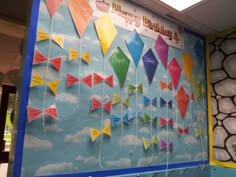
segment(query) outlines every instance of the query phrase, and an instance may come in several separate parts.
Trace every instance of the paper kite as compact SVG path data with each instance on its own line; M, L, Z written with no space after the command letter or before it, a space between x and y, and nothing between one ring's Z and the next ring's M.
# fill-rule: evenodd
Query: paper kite
M99 74L95 73L94 74L94 85L98 84L104 81L109 85L112 87L113 87L113 75L111 75L105 78L101 77Z
M149 104L153 104L151 105L157 106L157 97L155 97L152 99L147 98L149 97L143 96L143 101L145 106Z
M179 91L177 93L175 97L176 97L176 99L180 113L180 114L182 118L183 119L184 119L186 111L187 111L187 108L190 97L185 91L183 87L181 87Z
M95 128L90 128L90 135L93 142L103 133L109 136L111 136L111 134L110 125L108 124L106 124L102 130L94 129Z
M111 122L113 127L115 127L119 122L126 123L124 124L129 125L129 124L128 120L129 122L128 115L126 112L122 117L121 119L120 117L113 115L111 115Z
M165 107L166 106L171 109L172 109L172 100L171 100L168 102L164 100L164 99L160 97L160 107Z
M161 128L165 126L166 125L168 125L173 128L174 125L173 118L168 119L170 120L165 120L164 118L160 117L160 126Z
M164 140L160 139L160 150L167 149L169 151L173 151L173 142L171 142L167 144Z
M113 104L123 103L126 107L129 107L130 101L130 100L129 96L123 99L117 94L115 93L113 93L112 101L112 105Z
M30 85L30 87L36 87L34 86L44 85L46 84L54 94L56 94L58 89L59 83L60 81L58 80L47 82L43 79L42 78L40 75L34 72L32 75L32 79Z
M154 54L151 49L151 47L144 55L143 57L142 57L145 70L147 76L149 81L149 84L151 84L155 74L157 66L158 66L158 62Z
M67 0L66 3L67 1L68 8L71 16L73 20L75 26L80 37L82 37L85 30L86 29L90 19L91 18L93 13L93 9L92 9L87 1L88 0Z
M66 87L70 87L76 83L80 81L87 85L87 86L92 87L92 75L89 75L81 79L78 78L68 73L67 72L66 79Z
M168 63L168 68L172 81L174 85L174 88L177 89L179 81L181 74L182 69L181 69L180 65L179 65L177 60L175 59L177 58L173 58L169 64Z
M159 34L158 36L154 47L162 63L165 68L166 69L167 69L168 57L168 53L169 47L167 43L163 39Z
M194 130L196 138L198 138L200 136L204 136L205 132L205 130L204 129L200 129L194 128Z
M130 63L130 61L123 51L122 51L120 47L117 47L113 52L109 60L116 75L118 79L120 84L120 88L123 88L125 83L126 77L127 76Z
M58 116L56 106L57 105L53 104L44 110L43 111L29 106L27 106L27 110L28 120L30 122L34 120L42 114L46 114L52 117L53 118L58 119Z
M135 29L128 37L126 40L126 43L130 53L134 62L136 67L138 66L141 56L143 48L144 48L144 44L141 38Z
M64 35L59 34L55 35L51 35L51 36L47 33L41 29L38 29L37 32L37 37L36 42L40 42L41 41L52 39L52 41L54 41L59 47L63 48L64 44Z
M77 51L72 48L69 48L69 61L75 60L75 59L79 58L83 59L84 62L88 64L90 64L90 53L88 52L86 52L83 54L78 53Z
M136 89L139 93L143 93L143 87L142 83L141 83L137 85L129 84L128 85L128 94L132 94Z
M205 95L204 94L203 88L203 84L201 80L199 83L198 78L196 74L192 77L191 84L192 82L192 85L195 97L195 100L198 102L200 100L201 96Z
M177 127L178 136L179 134L180 136L184 134L189 134L189 127L187 126L186 128L182 129L181 127Z
M183 56L182 58L182 62L183 66L187 81L190 82L192 72L194 65L193 59L191 57L187 51Z
M146 113L144 113L143 120L144 123L151 122L153 123L151 124L155 127L157 127L157 116L152 118Z
M111 109L111 107L112 101L108 101L108 102L103 104L98 101L94 96L92 99L92 106L91 110L93 111L99 108L99 107L103 107L106 111L110 113Z
M144 112L142 111L138 111L136 112L131 109L128 110L128 116L130 121L132 118L133 118L137 116L138 117L144 118L143 117Z
M172 82L169 82L168 84L161 80L160 81L160 89L162 90L166 88L170 89L171 91L172 89Z
M64 0L45 0L48 10L51 16L55 15L54 14L60 6L63 1Z
M103 54L106 55L107 52L111 45L117 34L117 31L109 16L107 15L104 16L100 18L95 21L95 25L98 36L101 46Z
M45 56L38 51L36 50L34 54L33 65L39 64L41 63L48 62L58 71L60 71L61 65L61 59L62 61L61 57L59 57L51 59L48 60Z
M152 139L142 138L143 143L144 147L145 151L146 150L151 146L149 145L156 144L157 146L158 142L158 139L156 135L155 136L154 135Z

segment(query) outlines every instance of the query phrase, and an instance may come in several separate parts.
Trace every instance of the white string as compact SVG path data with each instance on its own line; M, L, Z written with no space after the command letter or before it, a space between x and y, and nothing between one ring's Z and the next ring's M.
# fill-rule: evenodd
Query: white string
M169 127L167 123L167 153L166 168L166 177L168 176L169 161L169 137L168 133L169 129L168 127ZM169 105L167 105L167 119L169 119ZM167 91L167 103L169 103L169 94ZM168 75L167 77L167 85L168 83Z
M120 120L121 124L121 128L122 138L121 137L122 141L122 147L124 144L124 135L123 122L122 118L123 114L122 116L123 110L123 105L121 102L120 107L121 105L120 110L120 114L121 122ZM123 98L123 94L122 94L123 92L123 88L121 88L120 95L121 100Z
M48 74L49 62L47 62L46 66L46 70L45 83L44 92L43 101L43 105L42 110L44 111L45 106L46 94L47 88ZM47 58L49 61L51 50L51 44L52 40L51 37L52 33L53 19L53 15L51 18L50 33L49 44L48 49L48 53ZM42 116L43 122L43 129L45 132L45 117L44 112Z
M154 145L153 142L153 137L152 139L153 135L153 134L152 130L153 132L152 127L152 120L153 116L152 112L153 114L152 107L152 101L151 104L150 108L151 112L151 116L150 125L150 129L151 133L150 133L152 145L152 157L151 164L153 161L153 157L154 159L153 154L153 150L154 152L153 145ZM151 85L149 85L150 97L151 102L152 100L152 92Z

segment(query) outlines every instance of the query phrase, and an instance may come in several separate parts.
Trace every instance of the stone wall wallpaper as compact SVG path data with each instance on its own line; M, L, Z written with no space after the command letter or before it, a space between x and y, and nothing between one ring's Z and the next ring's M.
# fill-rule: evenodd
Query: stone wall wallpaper
M209 42L210 56L211 89L212 112L213 124L213 129L214 135L213 140L214 156L214 160L225 162L229 162L236 163L236 149L234 145L236 142L236 31L226 34L222 37L218 37L214 39Z

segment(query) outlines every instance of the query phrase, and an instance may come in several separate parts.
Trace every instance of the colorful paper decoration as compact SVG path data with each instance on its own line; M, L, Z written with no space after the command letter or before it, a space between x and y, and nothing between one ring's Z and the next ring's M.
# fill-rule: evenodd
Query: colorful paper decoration
M92 99L92 106L91 110L93 111L99 108L99 107L103 107L106 111L110 113L111 109L111 107L112 101L108 101L108 102L103 104L98 101L94 96Z
M205 130L204 129L200 129L194 128L194 130L196 138L198 138L200 136L204 136L205 132Z
M61 59L62 61L61 57L59 57L48 60L43 54L36 50L34 54L33 65L39 64L42 63L49 61L52 65L57 71L60 71L61 65Z
M166 125L168 125L173 128L174 125L173 118L168 119L170 120L165 120L164 118L160 117L160 126L161 128L165 126Z
M58 80L47 82L44 81L40 75L34 72L32 75L32 79L30 85L30 87L32 87L46 84L54 94L56 94L58 89L59 83L60 81Z
M126 112L122 117L121 119L120 117L113 115L111 115L111 122L113 127L115 127L121 120L121 122L127 124L125 125L129 125L129 124L128 120L129 122L128 115Z
M129 107L130 99L131 98L127 97L123 99L117 94L115 93L113 93L112 101L112 105L113 104L123 103L126 107Z
M120 87L123 88L125 82L129 67L130 63L130 61L123 51L122 51L120 47L117 47L113 52L110 58L109 59L110 62L119 81Z
M90 53L88 52L86 52L83 54L78 53L75 49L71 48L69 48L69 61L71 61L78 58L84 59L82 60L84 61L88 64L90 64Z
M202 95L203 97L204 91L203 93L202 83L203 85L202 81L198 82L198 78L196 74L192 77L192 80L191 81L195 97L195 100L198 102L200 99Z
M90 135L93 143L102 133L103 133L109 136L111 136L110 124L109 126L109 124L105 124L104 128L101 130L96 129L94 128L90 128Z
M48 10L51 16L55 15L54 14L60 6L63 1L64 0L45 0Z
M189 127L187 126L186 128L182 129L182 128L178 126L177 129L178 135L180 135L180 136L184 134L189 134Z
M64 44L64 35L59 34L55 35L53 35L51 36L41 29L38 29L37 32L37 37L36 42L38 42L50 39L56 43L59 47L63 48Z
M153 52L152 53L151 47L144 55L142 58L143 60L145 71L149 81L149 84L151 84L156 71L156 70L158 63L158 62Z
M155 97L152 99L147 98L149 97L143 96L143 101L145 106L149 104L153 104L151 105L157 106L157 97Z
M162 90L166 88L170 89L171 91L172 89L172 82L169 82L168 84L161 80L160 81L160 89Z
M28 120L30 122L34 120L38 117L43 113L44 113L52 117L53 118L58 119L58 115L57 113L56 106L57 105L53 104L44 110L43 111L29 106L27 106L27 110Z
M191 74L192 74L192 70L194 66L194 64L193 60L188 52L185 52L185 53L182 58L182 62L183 66L187 81L190 82Z
M158 142L158 139L156 135L155 136L154 135L152 139L142 138L143 143L144 147L145 151L146 150L151 146L149 145L156 144L157 146Z
M195 43L194 47L194 51L200 65L201 67L204 60L205 62L204 57L204 48L200 41L198 39Z
M87 86L92 87L92 75L89 75L81 79L78 78L68 73L67 72L66 79L66 87L70 87L76 83L80 81L87 85Z
M68 8L71 16L73 20L75 26L80 37L82 37L85 30L93 13L93 9L90 7L89 3L85 0L67 0L66 3L67 1Z
M165 107L166 106L171 109L172 109L172 100L171 100L168 102L164 100L164 99L160 97L160 107Z
M111 75L105 78L102 77L96 73L94 73L94 85L101 83L103 81L104 81L112 87L113 87L113 75Z
M168 68L172 81L174 85L174 88L177 89L179 81L181 74L182 69L181 69L180 65L179 65L177 60L175 59L177 58L173 58L169 64L168 63Z
M189 98L189 96L185 91L183 87L181 87L179 91L177 93L175 97L176 97L176 99L180 113L180 114L182 118L183 119L184 119L188 104Z
M110 15L106 15L100 18L95 21L95 25L98 36L101 46L104 56L107 52L111 45L117 34L117 31L109 16Z
M152 118L146 113L144 113L143 119L144 123L151 122L153 123L151 124L155 127L157 127L157 116Z
M173 151L173 142L168 143L168 144L162 139L160 139L160 150L167 149L169 151Z
M135 29L127 38L126 41L127 46L134 62L136 67L138 66L141 56L144 45L144 44L141 38Z
M144 112L142 111L138 111L136 112L131 109L128 110L128 116L130 121L132 118L133 118L137 116L138 117L144 118L143 117Z
M136 90L140 93L143 93L143 87L142 83L141 83L137 85L129 84L128 85L128 93L129 95L133 93L134 93L135 89Z
M168 53L169 47L167 43L165 41L161 36L162 35L158 35L156 42L154 47L162 63L165 68L166 69L167 69L168 57Z

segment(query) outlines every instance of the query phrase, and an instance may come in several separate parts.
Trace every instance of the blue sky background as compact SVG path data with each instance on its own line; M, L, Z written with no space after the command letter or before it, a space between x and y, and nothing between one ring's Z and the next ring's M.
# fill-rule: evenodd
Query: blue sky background
M116 26L118 33L109 50L104 58L94 24L95 17L92 17L85 32L81 38L78 35L70 15L65 0L55 14L52 21L44 1L42 0L40 4L40 9L38 27L50 34L63 34L65 38L63 50L53 42L49 43L49 39L35 44L35 50L39 50L43 54L49 58L62 57L62 67L59 73L50 65L42 64L33 66L33 70L40 74L44 79L50 81L59 79L60 83L57 94L53 95L51 91L47 88L44 93L45 86L34 87L30 89L30 95L28 105L40 109L46 108L55 102L59 118L58 120L45 116L44 125L44 129L42 116L30 123L26 125L23 158L22 176L47 175L67 173L74 173L117 169L158 165L166 164L168 155L169 163L200 161L207 158L207 136L203 136L203 141L199 138L195 138L194 132L194 128L199 128L196 117L197 114L201 114L204 118L204 122L201 126L206 129L206 100L202 99L197 103L193 101L189 101L187 113L184 120L181 119L175 98L175 94L182 85L188 94L193 92L192 86L186 80L186 76L182 70L181 77L177 90L159 90L159 84L160 80L167 82L171 81L169 74L162 65L158 56L154 48L155 40L145 37L141 35L144 45L142 56L151 48L159 63L157 67L155 75L151 85L149 85L144 69L142 58L136 68L127 47L125 40L131 32ZM159 121L157 128L152 127L152 132L149 124L144 124L140 117L137 121L138 128L136 129L135 119L131 120L129 126L123 126L124 135L122 138L122 127L120 123L115 127L111 127L112 137L102 136L98 137L96 141L92 143L89 132L89 128L95 128L100 129L102 123L110 122L110 114L105 111L102 119L101 115L102 109L91 111L91 103L92 97L96 97L100 102L103 98L104 103L111 100L113 93L121 94L123 98L128 96L127 87L128 83L135 84L135 77L137 77L137 84L142 82L144 87L144 94L138 94L136 101L134 93L130 97L131 102L130 108L135 109L137 104L138 110L143 110L150 115L158 116L158 121L161 116L167 119L172 117L174 120L174 128L166 127L160 128ZM109 61L109 58L118 45L121 48L131 61L123 92L121 92L117 78ZM199 66L197 58L194 52L194 44L198 39L203 44L202 40L188 33L184 33L185 47L184 51L169 46L168 61L169 63L174 56L178 61L182 69L183 67L181 61L183 55L185 51L189 52L195 64L192 74L198 74L198 78L205 78L202 75L203 66ZM113 74L114 80L114 87L101 83L90 88L82 83L66 88L66 84L65 75L69 73L82 78L95 72L103 76L108 76ZM172 153L167 153L167 151L160 151L159 144L153 146L153 152L151 147L145 151L142 142L142 137L151 138L151 133L166 141L173 142L174 148ZM81 53L90 52L91 63L88 65L78 59L68 62L68 52L70 47L72 47ZM158 103L157 107L153 106L143 106L143 95L150 98L157 97ZM111 114L118 115L124 114L128 109L120 104L112 107ZM190 124L190 135L178 136L176 129L177 126L185 127ZM160 108L160 96L166 100L172 100L174 109ZM101 162L104 168L99 167L98 158L100 147L101 137L103 137L101 156ZM134 147L137 140L137 149L131 154L130 152ZM104 86L104 94L102 98L102 90ZM137 69L137 76L134 75Z

